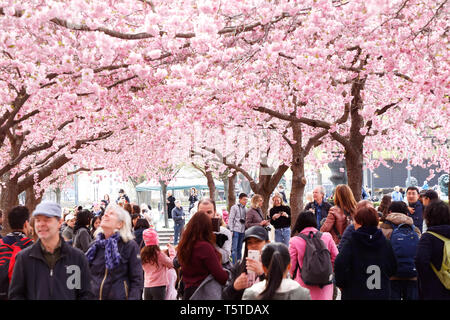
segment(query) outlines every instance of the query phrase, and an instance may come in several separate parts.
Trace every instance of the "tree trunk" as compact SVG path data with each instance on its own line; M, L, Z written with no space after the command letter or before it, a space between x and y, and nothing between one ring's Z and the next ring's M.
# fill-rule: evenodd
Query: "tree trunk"
M360 133L364 125L364 120L359 111L363 109L363 102L360 91L364 89L365 82L367 78L359 79L359 77L354 79L351 92L353 99L352 99L350 112L351 116L351 122L349 143L344 145L345 149L345 158L347 170L348 184L353 193L354 197L357 202L360 201L362 194L363 170L363 148L365 136Z
M6 184L1 188L0 201L0 207L3 211L3 228L1 234L3 236L10 232L10 228L8 222L7 216L9 211L15 206L19 205L19 201L18 196L20 193L17 184L17 178L9 179L10 174L8 173L2 177L2 182Z
M227 210L229 213L231 208L236 202L236 195L235 188L236 176L237 176L235 172L231 177L228 177L228 183L227 202Z
M167 198L167 186L164 182L160 180L161 190L161 198L163 210L164 214L165 228L168 228L169 227L168 222L168 217L167 202L166 204Z
M293 227L296 221L299 214L303 209L303 198L306 182L305 174L304 169L304 152L302 148L302 137L301 124L297 123L292 123L293 140L297 141L292 146L292 161L291 165L292 177L292 181L290 197L291 219L291 226Z
M263 200L262 210L264 217L267 217L269 208L270 198L271 195L277 186L281 179L283 175L289 167L283 164L277 168L276 172L269 174L268 169L264 167L260 167L260 172L258 184L254 182L250 184L253 192L262 196Z
M298 216L304 207L303 201L303 197L306 183L306 180L304 172L304 159L297 158L299 161L291 166L292 176L292 183L290 197L291 219L291 226L293 227L296 221Z
M56 187L55 191L56 197L56 202L59 204L61 204L61 189L60 187Z
M44 194L44 190L41 190L40 194L37 196L36 196L34 188L31 186L25 190L26 194L26 197L25 206L29 209L30 213L34 211L36 207L42 200Z
M226 200L228 195L229 185L229 183L227 175L221 175L219 178L222 182L224 186L224 200Z
M207 169L209 168L205 168L205 174L207 181L207 186L208 184L210 198L215 201L216 199L216 189L213 177L212 172Z
M263 204L261 208L265 219L267 217L269 209L270 197L275 188L272 189L264 189L259 191L259 193L263 198Z
M346 152L346 156L345 158L347 170L348 184L353 193L356 202L359 202L361 200L362 192L363 168L363 156L362 152Z

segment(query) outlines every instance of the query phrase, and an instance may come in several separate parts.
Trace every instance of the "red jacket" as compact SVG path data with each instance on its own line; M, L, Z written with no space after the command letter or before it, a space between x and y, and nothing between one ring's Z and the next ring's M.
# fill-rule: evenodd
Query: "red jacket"
M194 246L191 258L189 264L181 266L185 288L194 287L198 287L205 278L210 274L221 284L224 286L228 278L228 273L222 268L220 256L211 243L204 241L199 241Z

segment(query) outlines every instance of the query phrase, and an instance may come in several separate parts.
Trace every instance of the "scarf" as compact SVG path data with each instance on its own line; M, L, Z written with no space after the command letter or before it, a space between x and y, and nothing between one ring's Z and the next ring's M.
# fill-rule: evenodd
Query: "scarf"
M107 239L105 239L103 233L98 233L96 240L86 253L86 256L90 264L94 259L98 248L105 248L105 264L107 269L112 269L116 267L121 261L121 256L118 249L118 241L120 238L120 234L117 232Z

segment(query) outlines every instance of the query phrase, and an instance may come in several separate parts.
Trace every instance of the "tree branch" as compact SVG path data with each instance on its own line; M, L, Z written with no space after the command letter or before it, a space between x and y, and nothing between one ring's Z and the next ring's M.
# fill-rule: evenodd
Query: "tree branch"
M53 173L53 171L58 169L65 165L66 163L70 162L72 158L70 158L63 154L56 158L51 162L43 167L39 169L34 173L29 175L21 180L18 184L19 193L20 192L24 191L26 188L35 183L34 177L37 175L37 183L42 181ZM78 140L69 153L73 154L87 143L107 139L115 132L109 131L106 132L103 132L97 135L95 135L88 139Z
M384 106L383 108L376 110L375 115L377 116L381 115L385 113L390 109L395 106L403 100L401 98L400 100L394 103L389 104ZM370 120L365 124L369 132L372 127L374 121Z
M440 13L440 12L445 4L446 4L448 0L445 0L439 5L434 14L428 22L416 33L413 39L413 40L428 27L428 26Z
M320 139L328 134L328 130L324 129L309 139L307 144L304 149L304 154L307 155L313 147L316 147L321 144Z

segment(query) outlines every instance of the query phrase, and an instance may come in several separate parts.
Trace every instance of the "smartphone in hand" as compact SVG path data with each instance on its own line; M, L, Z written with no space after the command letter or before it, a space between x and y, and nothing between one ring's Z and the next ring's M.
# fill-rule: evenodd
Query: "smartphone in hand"
M261 252L258 250L248 250L248 258L252 259L253 260L260 261L261 259ZM248 281L248 285L251 286L256 282L256 280L257 276L255 272L250 270L247 270Z

